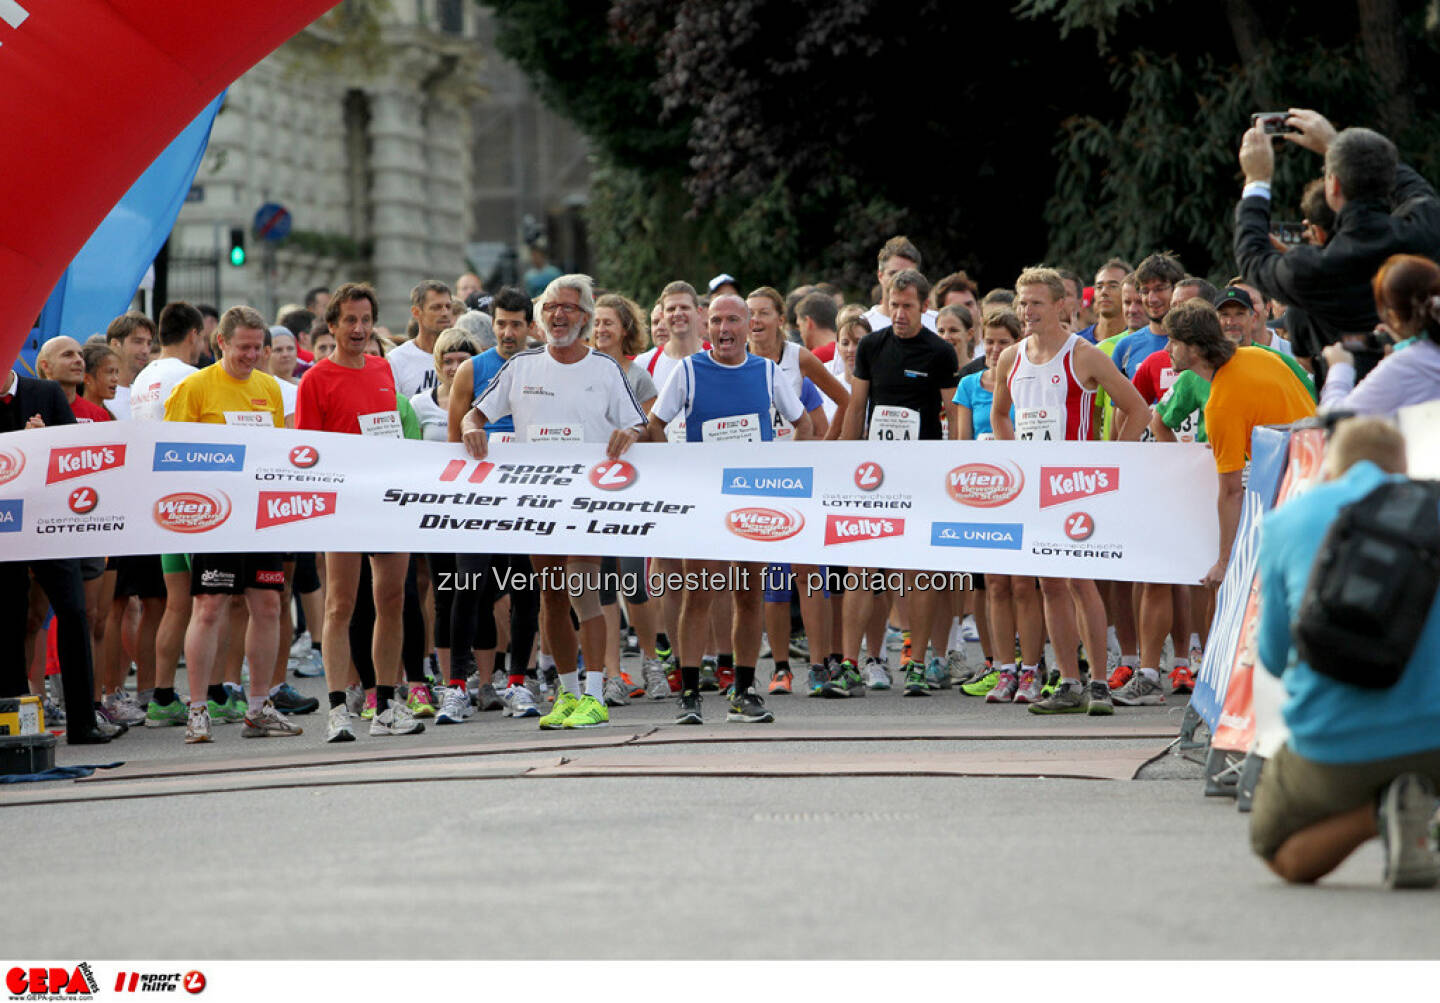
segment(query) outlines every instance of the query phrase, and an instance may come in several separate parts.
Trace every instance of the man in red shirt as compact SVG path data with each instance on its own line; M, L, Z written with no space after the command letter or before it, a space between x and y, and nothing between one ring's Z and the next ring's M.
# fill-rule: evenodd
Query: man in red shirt
M86 367L81 346L76 340L67 336L56 336L47 341L38 352L36 361L37 371L41 378L53 380L60 385L77 421L81 423L114 420L112 415L104 408L85 399L79 394L83 387Z
M325 309L326 325L336 341L335 352L309 369L299 384L295 428L394 438L403 436L393 375L385 358L365 354L379 309L375 293L368 284L345 283L336 289ZM404 582L409 562L409 553L370 553L375 614L372 651L377 680L364 680L376 690L376 713L369 732L374 736L417 733L425 728L395 696L395 674L400 662L403 633ZM326 574L326 607L321 650L330 702L327 742L355 741L345 700L345 690L351 657L349 626L355 604L363 553L328 552L324 554Z

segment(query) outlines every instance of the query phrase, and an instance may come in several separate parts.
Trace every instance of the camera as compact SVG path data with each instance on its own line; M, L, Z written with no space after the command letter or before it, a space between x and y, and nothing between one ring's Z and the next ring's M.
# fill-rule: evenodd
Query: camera
M1382 353L1386 347L1394 343L1387 329L1378 327L1371 332L1359 334L1342 334L1340 341L1347 351L1353 353Z
M1300 222L1276 221L1271 223L1270 232L1278 238L1283 243L1288 246L1298 246L1305 243L1305 224Z
M1266 135L1293 134L1299 134L1300 130L1296 127L1286 124L1289 113L1282 111L1277 112L1259 112L1251 115L1252 126L1259 124Z

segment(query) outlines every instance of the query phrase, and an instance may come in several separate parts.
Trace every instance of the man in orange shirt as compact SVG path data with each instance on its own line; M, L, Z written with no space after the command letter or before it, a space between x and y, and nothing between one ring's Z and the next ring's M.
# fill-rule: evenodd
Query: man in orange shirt
M1238 347L1224 335L1216 309L1202 299L1192 299L1171 310L1166 319L1167 347L1175 371L1191 370L1211 383L1210 395L1204 410L1205 423L1219 478L1218 512L1220 531L1219 558L1202 583L1216 588L1223 579L1239 523L1244 491L1244 472L1248 460L1252 429L1262 425L1285 425L1315 414L1315 404L1308 391L1277 355L1259 347Z

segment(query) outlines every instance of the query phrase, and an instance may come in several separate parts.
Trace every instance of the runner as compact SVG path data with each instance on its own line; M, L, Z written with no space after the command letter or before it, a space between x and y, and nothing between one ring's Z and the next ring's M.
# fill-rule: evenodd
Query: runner
M541 326L548 345L520 353L508 360L462 421L462 437L470 456L483 460L489 451L485 423L513 414L518 441L528 443L568 441L606 444L606 456L614 460L645 434L645 416L616 360L583 344L591 331L596 310L590 277L572 274L553 279L540 297ZM553 709L539 720L541 730L608 726L609 716L604 697L605 624L598 596L592 589L571 597L562 586L567 573L598 580L600 561L588 556L534 555L531 560L535 572L542 576L542 624L548 653L555 659L560 684ZM580 697L575 632L569 620L572 607L580 626L580 648L588 667L585 696Z
M712 349L685 360L664 384L650 416L648 430L651 441L665 441L665 425L684 414L687 442L775 442L771 416L776 410L792 426L796 441L810 439L810 422L790 381L773 361L748 354L745 345L752 321L746 301L727 293L713 299L708 312ZM685 575L730 576L735 606L731 642L736 663L734 685L730 687L727 720L764 724L774 720L755 687L755 666L760 648L762 563L689 559L684 561ZM701 724L700 661L715 593L707 588L691 588L684 593L679 637L682 685L676 724ZM739 431L727 418L756 418Z
M270 698L268 677L279 643L279 600L284 581L280 554L243 554L194 554L191 558L192 615L184 639L190 699L185 743L210 742L211 715L224 715L228 698L222 684L210 682L232 596L243 596L249 617L244 646L252 671L242 737L297 737L303 730L279 713ZM255 369L264 347L266 327L260 313L246 306L227 309L217 330L222 360L183 379L165 401L165 421L219 424L234 427L284 427L283 403L276 379Z
M1051 268L1034 268L1023 271L1016 281L1017 302L1027 338L1000 355L991 418L997 439L1025 441L1085 441L1092 438L1093 396L1096 388L1103 385L1121 411L1121 437L1136 440L1148 419L1148 410L1138 393L1108 358L1075 334L1066 334L1063 325L1065 286L1059 274ZM1104 665L1106 614L1093 580L1041 577L1045 620L1060 672L1059 685L1051 695L1042 699L1038 665L1023 664L1015 701L1029 703L1032 714L1070 713L1113 714L1113 707L1107 682L1095 677L1083 688L1077 658L1081 630L1089 660L1096 666ZM1077 628L1077 607L1082 618Z
M880 291L880 301L866 312L865 316L873 331L878 331L891 324L892 310L888 301L892 281L900 272L908 270L918 273L922 265L922 256L917 247L905 236L895 236L886 241L877 255L877 280ZM922 301L921 324L930 331L936 331L936 311L925 308Z
M857 350L850 407L844 416L842 437L847 440L902 441L942 439L942 415L954 424L953 398L958 382L959 361L952 346L920 323L931 285L919 272L908 268L893 275L889 283L890 325L863 338ZM844 632L845 657L838 678L824 684L827 695L857 695L867 685L858 670L861 636L870 617L874 594L865 588L846 592ZM921 652L932 630L935 611L931 572L903 571L904 591L915 634L921 638ZM928 696L931 688L926 679L949 686L949 671L938 657L927 667L908 657L902 665L906 696ZM882 644L872 634L870 655L878 657ZM915 587L923 574L928 588Z
M436 341L442 332L451 327L455 317L453 299L449 286L439 280L427 279L416 285L411 292L411 316L418 326L415 337L405 342L388 354L387 358L395 378L397 391L409 398L422 391L434 388L438 382L433 356Z
M326 324L336 343L334 353L315 364L301 380L296 419L296 428L394 438L404 437L393 375L384 358L366 354L379 305L374 292L367 284L346 283L336 289L325 309ZM370 553L376 615L370 645L375 670L386 682L362 678L363 688L375 691L377 711L369 727L371 736L415 734L425 729L402 702L395 699L394 674L401 658L404 581L410 555L403 553ZM328 552L324 555L326 598L322 652L330 705L326 742L347 742L355 740L344 695L351 662L350 620L354 611L364 553Z

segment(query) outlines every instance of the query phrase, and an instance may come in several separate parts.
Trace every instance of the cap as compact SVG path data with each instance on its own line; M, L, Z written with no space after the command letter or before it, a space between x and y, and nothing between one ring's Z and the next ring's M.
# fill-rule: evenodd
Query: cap
M1212 305L1217 309L1228 303L1235 303L1241 305L1248 310L1254 311L1254 305L1249 293L1240 287L1231 286L1219 291Z
M738 281L732 276L727 273L721 273L710 280L708 284L708 292L712 293L722 285L727 284L735 285L738 289Z

